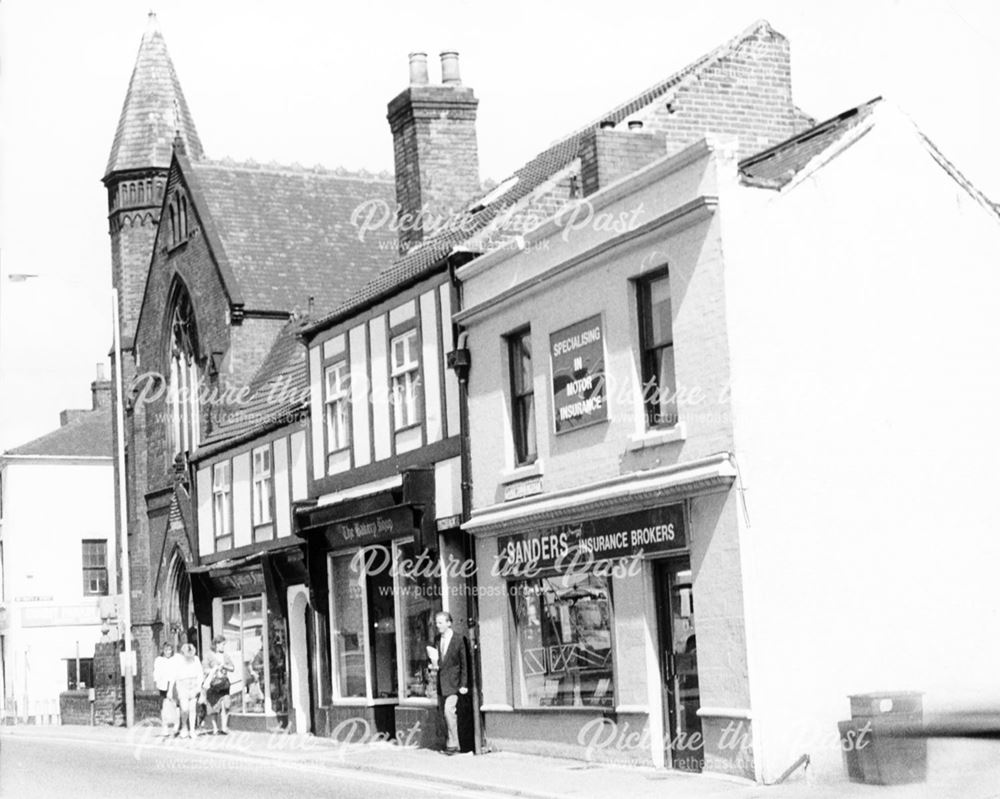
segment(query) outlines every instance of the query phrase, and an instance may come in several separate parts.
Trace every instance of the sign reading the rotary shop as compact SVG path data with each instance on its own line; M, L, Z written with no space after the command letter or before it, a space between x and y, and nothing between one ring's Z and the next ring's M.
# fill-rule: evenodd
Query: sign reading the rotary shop
M553 385L553 402L556 433L564 432L607 419L607 401L605 381L604 350L604 331L599 314L550 334L550 351Z
M683 549L688 545L682 505L676 504L670 506L581 522L573 525L564 525L498 538L498 565L501 571L516 570L520 567L553 568L571 567L576 564Z

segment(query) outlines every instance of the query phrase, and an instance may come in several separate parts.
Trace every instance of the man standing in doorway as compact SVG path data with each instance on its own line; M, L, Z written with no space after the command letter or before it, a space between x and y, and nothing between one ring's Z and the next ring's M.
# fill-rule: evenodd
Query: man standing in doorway
M436 644L439 668L437 682L439 703L447 726L447 742L443 754L452 755L459 753L457 710L458 696L468 694L467 644L465 636L453 631L453 619L449 612L443 611L436 614L435 621L438 634Z

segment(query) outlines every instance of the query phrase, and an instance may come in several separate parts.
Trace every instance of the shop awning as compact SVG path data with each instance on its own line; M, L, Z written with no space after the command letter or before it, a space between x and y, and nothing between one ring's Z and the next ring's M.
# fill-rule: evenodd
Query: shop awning
M305 582L305 556L303 544L297 540L281 546L188 569L190 576L196 615L200 623L208 625L212 624L211 603L214 598L267 593L268 607L286 617L287 610L284 598L288 585Z
M393 539L412 536L419 548L437 549L437 532L434 520L435 502L434 469L429 467L404 469L399 484L368 494L353 496L339 502L302 508L296 514L296 534L306 541L306 574L312 605L325 613L327 590L327 553L331 551L385 544Z
M567 523L594 516L606 516L660 506L698 495L728 490L737 476L737 469L728 452L695 461L623 475L578 489L559 491L495 505L473 512L471 519L463 524L463 529L478 535L524 531L540 524L549 525Z

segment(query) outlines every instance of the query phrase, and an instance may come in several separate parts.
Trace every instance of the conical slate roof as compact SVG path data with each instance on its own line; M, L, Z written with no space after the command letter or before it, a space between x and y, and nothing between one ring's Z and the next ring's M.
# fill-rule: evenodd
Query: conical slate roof
M185 144L188 156L196 161L203 157L202 146L154 13L150 13L148 26L141 42L108 161L105 177L119 171L152 167L169 167L174 139L178 133Z

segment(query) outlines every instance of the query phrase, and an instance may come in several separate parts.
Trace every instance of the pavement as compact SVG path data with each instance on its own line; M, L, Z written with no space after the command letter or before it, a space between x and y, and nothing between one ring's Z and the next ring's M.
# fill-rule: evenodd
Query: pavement
M694 775L645 767L609 765L505 752L448 756L432 751L380 741L358 744L344 744L323 738L275 733L230 732L227 737L203 735L194 740L159 737L159 726L139 726L129 730L119 727L52 726L15 726L0 730L0 750L6 737L101 742L130 746L137 760L145 754L177 753L178 758L201 755L214 758L250 759L293 767L325 768L333 772L349 770L387 778L424 781L457 789L533 799L606 799L621 796L668 796L672 799L706 799L713 796L728 799L853 799L946 799L1000 799L1000 773L983 765L1000 763L996 742L974 742L961 750L963 761L947 748L954 741L931 742L927 783L907 786L872 786L846 782L817 783L808 770L797 772L783 785L767 786L711 775Z

